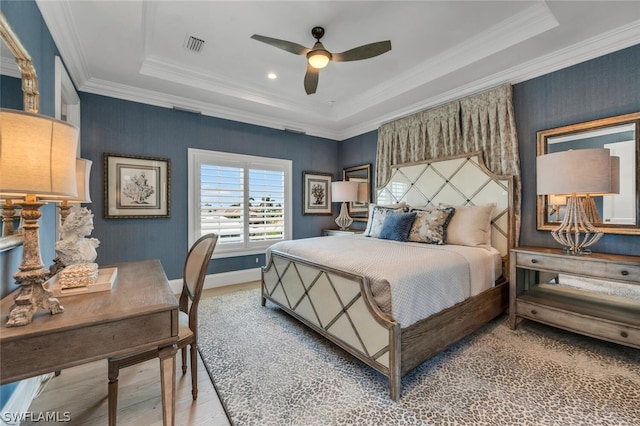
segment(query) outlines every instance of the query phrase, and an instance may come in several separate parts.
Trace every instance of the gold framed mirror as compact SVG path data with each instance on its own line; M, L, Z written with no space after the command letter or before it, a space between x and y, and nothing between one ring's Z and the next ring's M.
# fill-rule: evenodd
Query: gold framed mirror
M620 157L620 193L606 196L593 197L601 221L593 224L604 233L619 234L640 235L640 175L638 168L640 157L640 112L628 114L565 126L537 132L537 155L569 150L592 148L610 148L611 155ZM537 230L553 230L560 224L564 215L564 197L549 195L537 195Z
M39 109L39 99L38 82L37 75L31 57L9 25L4 15L0 11L0 40L1 52L2 58L13 56L19 70L23 95L23 110L33 113L37 113ZM23 240L21 235L17 235L13 233L17 215L15 207L3 210L3 234L0 235L0 251L7 250L22 244ZM0 200L4 206L6 202L0 194ZM8 222L12 222L10 228ZM8 211L12 211L11 215Z
M369 204L371 201L371 164L357 166L343 169L343 181L357 181L359 184L358 201L348 203L348 215L355 221L366 222L368 219L368 212Z

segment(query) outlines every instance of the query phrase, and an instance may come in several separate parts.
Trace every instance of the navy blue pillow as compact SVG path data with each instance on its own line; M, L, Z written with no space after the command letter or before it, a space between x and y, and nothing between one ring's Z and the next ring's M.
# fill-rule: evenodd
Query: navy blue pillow
M416 215L416 212L404 213L388 212L385 218L380 232L377 238L406 242L414 220Z

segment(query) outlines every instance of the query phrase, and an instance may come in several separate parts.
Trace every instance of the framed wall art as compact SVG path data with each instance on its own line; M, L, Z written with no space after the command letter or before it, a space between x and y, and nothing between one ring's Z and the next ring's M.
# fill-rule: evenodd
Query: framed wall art
M333 175L328 173L303 172L303 214L308 215L332 215L331 190L331 186Z
M108 219L119 218L163 218L170 217L170 160L166 158L158 158L139 156L104 153L104 217Z

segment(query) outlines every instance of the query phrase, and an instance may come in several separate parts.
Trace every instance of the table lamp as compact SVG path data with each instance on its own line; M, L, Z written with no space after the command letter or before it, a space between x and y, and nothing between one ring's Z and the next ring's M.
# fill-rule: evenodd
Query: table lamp
M588 247L594 244L602 237L603 233L593 225L586 211L581 197L607 195L611 194L615 187L615 182L617 178L616 160L612 160L609 149L600 148L563 151L544 155L537 157L537 194L542 195L566 195L566 211L562 223L555 229L551 233L554 239L563 246L565 252L576 254L590 254Z
M78 129L64 122L40 115L16 110L0 109L0 198L21 196L22 201L14 202L22 208L21 215L23 222L24 236L22 261L18 272L13 276L20 287L9 315L7 326L22 326L30 323L33 315L38 308L48 309L52 314L63 312L63 307L43 285L49 274L41 260L38 231L38 221L41 216L40 207L46 203L43 199L57 199L77 196L75 164L78 136Z
M332 202L342 202L341 208L339 216L335 220L336 223L341 230L347 230L354 220L348 214L347 202L358 201L358 182L346 181L338 181L336 182L332 182Z

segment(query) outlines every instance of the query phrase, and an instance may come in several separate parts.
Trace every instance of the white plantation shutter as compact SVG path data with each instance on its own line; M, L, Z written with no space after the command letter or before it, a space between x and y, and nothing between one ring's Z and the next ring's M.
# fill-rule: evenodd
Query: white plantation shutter
M239 167L220 166L209 164L200 164L200 180L201 184L200 197L201 220L200 225L200 236L212 232L217 233L219 237L218 244L233 243L241 243L244 239L244 170Z
M285 193L284 192L284 172L277 170L271 170L249 169L249 191L250 195L249 214L249 241L272 241L283 240L285 235L284 220Z
M216 250L217 254L235 255L259 253L274 242L290 238L291 216L291 161L193 149L189 149L189 220L190 244L204 234L213 232L219 235L218 245Z

